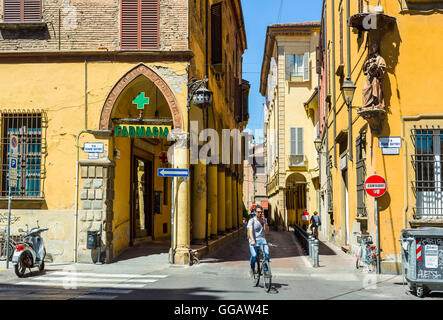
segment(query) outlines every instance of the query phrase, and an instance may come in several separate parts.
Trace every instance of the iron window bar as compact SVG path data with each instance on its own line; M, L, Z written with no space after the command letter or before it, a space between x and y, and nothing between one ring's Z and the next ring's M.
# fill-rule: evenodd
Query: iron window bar
M9 158L11 153L10 146L10 140L12 135L16 135L18 139L17 166L17 186L12 188L11 193L12 197L25 198L43 198L43 192L42 184L43 178L43 166L42 151L46 152L44 141L43 129L46 127L46 120L41 111L25 111L21 110L17 111L9 111L1 111L1 192L0 197L7 197L9 192Z
M415 126L411 131L411 137L414 147L414 154L410 155L410 160L415 173L415 179L410 181L412 190L416 200L416 204L413 208L413 214L415 219L443 219L443 178L442 174L443 162L443 131L440 127L428 126Z

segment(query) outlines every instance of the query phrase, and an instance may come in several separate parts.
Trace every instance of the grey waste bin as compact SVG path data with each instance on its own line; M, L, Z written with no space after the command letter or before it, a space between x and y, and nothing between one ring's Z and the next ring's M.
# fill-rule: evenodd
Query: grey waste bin
M407 229L402 230L402 235L400 239L402 250L402 264L403 272L408 283L410 290L414 292L418 297L422 297L427 293L431 291L443 291L443 228L433 228Z

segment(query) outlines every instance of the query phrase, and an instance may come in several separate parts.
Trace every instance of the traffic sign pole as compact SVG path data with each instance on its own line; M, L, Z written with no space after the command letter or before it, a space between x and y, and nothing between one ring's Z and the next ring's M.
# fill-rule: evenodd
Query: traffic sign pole
M6 257L6 268L9 269L9 255L10 235L10 227L11 209L11 186L9 186L9 190L8 205L8 225L7 232Z
M378 207L378 203L377 199L379 198L374 198L375 204L375 210L374 208L376 231L376 243L377 253L376 257L377 261L377 274L380 274L380 250L379 231L379 226Z

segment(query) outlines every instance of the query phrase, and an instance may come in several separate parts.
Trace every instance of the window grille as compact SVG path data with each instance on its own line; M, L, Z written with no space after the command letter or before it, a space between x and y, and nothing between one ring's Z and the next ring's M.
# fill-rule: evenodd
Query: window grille
M1 194L2 197L7 197L9 193L9 165L10 143L11 135L18 136L17 186L11 189L11 195L15 197L28 198L43 197L42 186L42 134L42 113L25 113L10 112L6 113L1 113L2 125L1 150L2 155Z
M331 212L333 211L333 201L332 176L332 171L331 173L332 165L332 156L330 156L328 160L327 173L327 178L328 202L328 211Z
M415 128L411 130L411 136L415 149L415 153L410 156L415 173L415 180L412 181L412 187L416 201L416 205L414 208L414 219L443 219L443 207L442 194L443 182L442 171L443 159L442 155L443 143L443 130L431 128Z

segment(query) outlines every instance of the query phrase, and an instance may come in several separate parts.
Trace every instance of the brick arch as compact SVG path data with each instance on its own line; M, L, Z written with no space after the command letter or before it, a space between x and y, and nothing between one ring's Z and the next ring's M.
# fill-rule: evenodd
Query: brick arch
M115 104L122 91L135 79L141 74L153 82L163 95L169 106L172 116L174 128L179 128L183 129L183 120L176 97L164 79L151 69L143 64L139 64L123 76L116 84L109 93L103 106L100 118L99 128L102 130L112 129L112 124L111 115Z

